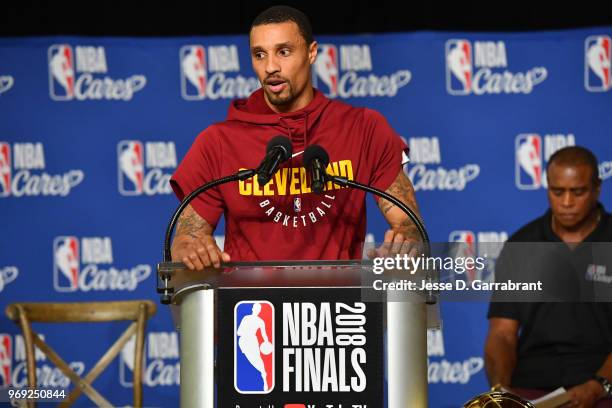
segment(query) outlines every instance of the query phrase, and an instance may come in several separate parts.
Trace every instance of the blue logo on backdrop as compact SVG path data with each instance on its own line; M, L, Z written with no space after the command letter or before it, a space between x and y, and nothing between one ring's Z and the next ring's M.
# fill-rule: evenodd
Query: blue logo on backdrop
M203 46L199 45L189 45L181 48L180 52L181 68L181 91L184 99L189 100L200 100L205 98L207 81L206 66L206 54Z
M274 365L275 361L274 344L274 307L269 301L257 301L243 301L236 304L234 311L234 385L237 392L244 394L268 394L274 389Z
M612 42L610 36L589 36L585 42L585 87L588 91L595 92L603 92L608 91L611 87L611 54Z
M256 77L246 77L240 74L241 69L238 52L238 47L234 44L229 45L218 45L205 47L201 45L188 45L181 47L179 52L181 80L181 94L184 100L193 101L208 99L212 100L221 99L246 98L261 86Z
M535 67L523 72L514 72L509 70L509 61L505 41L475 41L473 47L470 41L463 39L449 39L446 43L445 49L446 61L446 74L447 92L452 95L471 95L498 94L502 93L509 94L530 94L535 86L543 82L548 76L548 68L541 66Z
M109 66L105 47L99 46L89 46L77 45L74 50L70 44L53 44L48 49L49 95L53 101L90 100L117 100L130 101L135 93L143 89L148 81L144 75L134 75L121 79L116 79L108 76Z
M536 190L542 188L547 188L545 167L550 157L558 150L565 147L575 145L575 136L572 134L546 134L543 139L539 134L531 133L524 133L517 136L515 140L515 180L517 188L521 190Z
M79 238L75 236L59 236L54 239L53 249L54 267L54 287L57 292L96 291L108 290L113 291L134 291L140 283L147 279L151 274L151 266L146 264L139 264L130 268L124 268L120 269L114 266L114 261L112 241L110 237L82 237L79 243Z
M45 171L47 164L44 146L42 142L31 143L27 142L13 143L12 148L8 142L0 141L0 197L49 196L59 196L64 197L70 194L71 190L82 182L84 178L83 170L73 169L61 174L50 174Z
M338 47L332 44L319 44L319 49L313 72L313 80L314 86L330 98L379 97L395 97L401 88L407 85L412 79L412 71L405 69L400 69L392 73L380 75L379 71L374 69L373 61L370 46L366 44L343 44Z

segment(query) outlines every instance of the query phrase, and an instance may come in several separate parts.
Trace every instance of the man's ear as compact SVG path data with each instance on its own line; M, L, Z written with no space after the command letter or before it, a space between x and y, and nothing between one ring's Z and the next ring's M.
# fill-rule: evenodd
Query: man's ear
M309 62L311 65L315 62L318 51L318 43L315 41L313 41L309 46L308 52L309 54Z
M595 191L598 199L600 194L602 181L601 178L597 177L595 184Z

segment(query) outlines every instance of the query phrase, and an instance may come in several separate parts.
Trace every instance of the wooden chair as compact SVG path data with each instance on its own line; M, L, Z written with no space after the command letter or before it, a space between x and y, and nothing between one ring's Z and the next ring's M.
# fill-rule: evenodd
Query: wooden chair
M142 407L142 370L146 321L156 313L156 306L152 301L146 300L131 301L60 303L14 303L7 306L6 315L22 328L26 350L27 372L29 387L36 388L36 376L34 346L38 347L71 381L76 386L59 407L69 407L83 392L100 407L113 407L91 384L119 353L132 336L136 335L133 378L133 389L134 407ZM46 344L32 328L31 323L106 322L113 321L133 321L130 325L98 361L85 377L80 378L69 366L50 346Z

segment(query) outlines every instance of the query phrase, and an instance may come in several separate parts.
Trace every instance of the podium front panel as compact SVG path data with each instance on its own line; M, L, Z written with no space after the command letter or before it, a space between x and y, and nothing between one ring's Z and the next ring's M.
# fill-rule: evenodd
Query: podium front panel
M217 406L239 408L277 406L305 407L309 404L319 406L381 406L384 379L383 354L383 304L361 302L361 288L276 288L237 288L217 290L217 356L216 360Z

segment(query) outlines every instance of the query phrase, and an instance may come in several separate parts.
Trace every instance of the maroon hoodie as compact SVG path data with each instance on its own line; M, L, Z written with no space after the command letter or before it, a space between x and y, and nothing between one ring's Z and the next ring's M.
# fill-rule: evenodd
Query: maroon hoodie
M226 121L210 126L199 135L178 167L170 183L180 200L206 182L236 173L239 169L256 168L264 157L267 143L275 136L284 135L291 139L294 157L284 164L266 186L256 184L256 177L240 183L228 183L201 195L190 203L195 211L214 227L222 214L226 215L225 249L233 261L272 260L361 259L366 227L365 193L329 184L323 194L317 195L310 190L310 178L304 168L301 154L307 145L318 144L328 152L330 159L329 171L386 191L401 170L402 153L407 146L378 112L365 108L356 108L339 101L332 101L316 90L313 101L303 109L288 113L276 113L269 108L264 99L261 88L247 99L233 101Z

